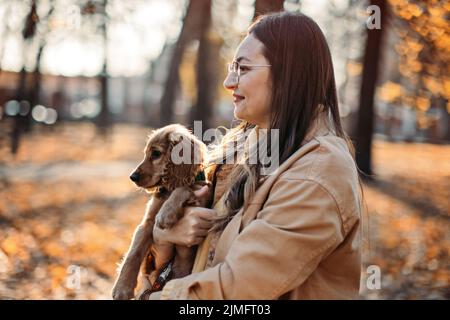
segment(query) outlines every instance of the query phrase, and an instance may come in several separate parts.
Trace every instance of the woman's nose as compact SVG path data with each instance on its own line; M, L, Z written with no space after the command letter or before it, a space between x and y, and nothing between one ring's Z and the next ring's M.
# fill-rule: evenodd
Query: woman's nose
M229 72L223 83L223 86L227 89L232 90L236 88L238 84L236 80L237 80L237 77L233 76L233 74Z

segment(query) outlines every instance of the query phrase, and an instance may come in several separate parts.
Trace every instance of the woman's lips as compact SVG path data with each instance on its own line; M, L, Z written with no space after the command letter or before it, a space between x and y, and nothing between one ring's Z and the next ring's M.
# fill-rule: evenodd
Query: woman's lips
M237 103L243 100L244 98L245 100L245 97L237 94L233 94L233 102L236 103Z

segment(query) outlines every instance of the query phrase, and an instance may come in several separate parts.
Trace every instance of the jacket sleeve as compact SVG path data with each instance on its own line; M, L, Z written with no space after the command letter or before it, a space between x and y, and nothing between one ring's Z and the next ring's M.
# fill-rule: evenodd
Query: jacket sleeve
M223 262L207 270L168 282L162 292L161 299L276 299L285 293L301 285L315 269L324 257L331 253L343 240L342 221L334 198L317 182L308 180L290 179L281 177L274 185L265 204L255 219L245 227L233 242Z

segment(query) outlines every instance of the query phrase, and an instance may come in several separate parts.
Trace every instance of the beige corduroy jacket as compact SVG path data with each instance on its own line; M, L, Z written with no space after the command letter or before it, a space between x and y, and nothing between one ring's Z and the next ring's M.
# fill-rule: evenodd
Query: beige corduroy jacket
M356 166L344 139L337 137L329 128L328 122L322 118L309 132L301 148L285 161L274 174L268 176L259 188L247 207L240 210L228 224L218 239L211 268L198 267L200 258L198 253L193 273L186 277L169 281L161 292L161 299L352 299L358 297L360 278L360 226L362 211L360 187ZM199 252L205 251L200 247Z

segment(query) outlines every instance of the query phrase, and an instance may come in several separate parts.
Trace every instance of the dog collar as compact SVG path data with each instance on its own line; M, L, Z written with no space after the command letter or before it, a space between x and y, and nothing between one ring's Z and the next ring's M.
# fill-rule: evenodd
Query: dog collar
M206 179L204 170L202 170L196 175L195 179L196 183L198 181L205 181Z
M161 198L163 199L168 197L168 191L165 187L161 186L159 186L158 188L157 186L156 193L157 197Z

